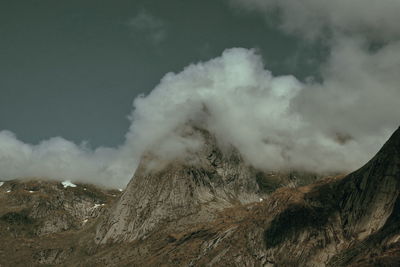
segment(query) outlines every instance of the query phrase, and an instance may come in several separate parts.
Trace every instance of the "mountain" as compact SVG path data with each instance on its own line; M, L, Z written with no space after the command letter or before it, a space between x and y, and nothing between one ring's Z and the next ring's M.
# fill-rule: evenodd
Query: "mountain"
M364 166L351 174L327 177L307 185L300 185L303 179L315 180L315 176L301 172L273 173L263 173L245 164L238 152L233 149L228 151L218 149L215 140L205 132L207 143L202 150L196 153L190 163L177 160L167 163L162 169L152 170L147 169L151 154L144 158L133 178L121 196L109 198L104 210L93 217L86 225L43 235L34 232L28 239L26 232L21 234L20 245L16 245L15 258L23 250L24 255L35 255L34 264L45 263L50 264L61 263L67 266L209 266L399 266L400 259L400 127L376 155ZM9 225L8 217L1 210L2 225ZM0 186L1 199L9 197ZM25 220L32 219L31 213L25 213ZM27 244L31 244L39 240L31 249ZM4 245L0 245L0 252L5 251ZM103 191L105 197L110 194ZM57 240L54 244L48 240ZM26 204L23 200L20 205Z
M269 192L273 191L283 184L296 184L301 177L306 176L312 180L316 179L315 175L297 172L279 173L273 172L265 173L257 170L246 164L240 154L232 147L224 150L220 149L215 138L206 131L196 128L192 130L200 133L205 141L200 151L191 154L190 161L176 160L169 162L161 169L151 170L147 169L153 156L149 155L144 157L135 174L121 198L115 205L108 217L101 225L98 231L96 239L98 243L103 244L116 241L132 241L145 238L156 229L162 228L185 229L188 224L213 221L217 218L218 212L229 207L260 201L267 197Z
M262 175L245 163L236 151L230 151L229 155L225 155L218 148L213 137L203 131L204 139L208 141L201 150L192 155L191 164L180 160L170 162L160 170L148 170L149 163L152 159L151 155L143 159L130 183L109 216L100 227L97 236L98 242L103 244L109 241L132 241L145 238L155 229L169 226L169 222L173 222L173 228L184 226L192 222L205 222L213 220L218 211L239 203L248 203L258 201L266 195L257 182L257 177Z

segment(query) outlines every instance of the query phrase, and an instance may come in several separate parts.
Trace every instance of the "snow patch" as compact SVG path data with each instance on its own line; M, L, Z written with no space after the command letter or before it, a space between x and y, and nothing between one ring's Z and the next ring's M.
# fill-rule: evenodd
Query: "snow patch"
M76 187L78 186L72 183L70 182L72 181L67 180L60 183L65 187L63 188L72 187Z
M4 182L0 182L0 188L3 184L4 186Z
M122 189L117 189L121 192L124 190Z
M6 193L10 193L11 191L12 190L8 190L7 192L6 190Z
M94 204L94 206L92 208L93 210L98 208L102 206L106 206L105 205L104 203L100 204Z

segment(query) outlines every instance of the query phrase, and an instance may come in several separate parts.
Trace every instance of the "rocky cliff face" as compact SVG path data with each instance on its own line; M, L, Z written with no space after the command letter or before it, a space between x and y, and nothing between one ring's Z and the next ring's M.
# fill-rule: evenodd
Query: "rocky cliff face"
M103 244L109 241L132 241L145 238L153 231L161 227L168 227L168 223L173 222L173 227L178 228L194 222L205 222L215 219L217 211L239 203L243 204L258 201L266 195L265 186L259 184L265 176L246 164L238 153L234 151L225 154L217 147L216 142L208 133L203 132L207 144L192 156L191 163L176 160L167 164L162 170L147 170L149 156L143 160L121 198L115 205L109 217L100 225L97 236L97 241ZM270 185L270 189L275 185Z
M181 160L170 162L160 170L148 170L149 161L152 157L148 155L143 160L121 198L115 205L108 217L101 224L97 233L96 242L101 244L118 241L132 241L145 238L153 231L162 227L169 227L171 221L174 229L183 229L190 223L208 222L215 219L218 211L236 205L260 201L267 197L270 192L283 185L295 185L302 182L315 180L318 176L299 172L289 172L281 173L273 172L265 173L257 170L246 164L240 155L234 148L224 151L219 148L214 137L207 132L199 129L194 129L203 136L205 143L201 150L191 154L190 162L185 162Z

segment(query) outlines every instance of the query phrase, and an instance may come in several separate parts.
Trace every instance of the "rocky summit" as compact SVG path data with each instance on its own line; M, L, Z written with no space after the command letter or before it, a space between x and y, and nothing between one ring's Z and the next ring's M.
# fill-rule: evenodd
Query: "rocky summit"
M0 188L0 237L0 266L35 266L59 264L65 266L311 266L400 266L400 127L376 155L363 167L348 175L333 175L323 178L299 171L275 172L261 172L246 164L234 148L228 151L219 149L214 139L206 132L206 145L194 154L190 162L174 160L155 170L149 170L148 165L151 155L144 157L132 180L121 195L119 191L102 189L77 183L75 187L66 187L59 183L37 180L4 182Z
M169 229L173 230L184 229L195 223L208 223L219 217L219 212L227 208L263 201L273 191L283 185L292 186L307 179L311 180L316 179L315 175L298 172L289 172L283 173L271 172L267 173L259 171L246 164L240 154L232 146L224 150L220 149L214 137L206 131L195 128L195 131L200 133L205 141L203 148L191 154L189 163L186 159L177 159L164 165L162 169L147 169L153 156L149 155L144 157L132 180L128 185L124 193L111 211L100 224L96 237L96 242L100 244L113 243L121 241L132 241L140 239L145 239L157 229Z

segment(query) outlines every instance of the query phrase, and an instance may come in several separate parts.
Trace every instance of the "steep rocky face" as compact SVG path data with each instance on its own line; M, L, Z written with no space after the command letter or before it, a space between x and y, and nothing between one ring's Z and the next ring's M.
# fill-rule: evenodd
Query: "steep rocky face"
M400 127L374 158L359 170L345 177L336 177L324 180L312 185L293 189L285 188L279 189L265 202L252 208L253 209L239 225L237 232L232 234L229 242L234 245L223 249L228 249L227 253L220 257L219 263L239 263L254 265L260 264L270 266L342 266L354 263L358 260L363 260L366 265L370 256L372 263L374 256L381 255L391 250L396 252L398 264L400 249L399 193L400 189ZM233 251L242 251L236 256L232 256Z
M137 239L146 238L149 233L162 226L166 226L170 222L174 222L174 229L189 223L209 221L215 219L216 211L226 208L239 203L246 203L258 201L266 195L266 188L276 186L266 184L260 185L265 176L246 164L237 152L233 151L224 154L217 146L214 139L207 133L203 132L207 144L199 151L193 155L190 163L177 160L169 164L161 170L147 170L148 158L143 160L121 198L116 204L108 218L100 225L97 237L97 242L104 243L108 241L132 241Z
M197 223L210 221L216 218L218 211L235 205L261 201L267 197L269 193L282 186L295 186L302 183L308 183L317 179L317 175L301 172L261 172L248 165L237 151L232 147L225 151L220 149L215 138L208 132L194 127L193 132L202 134L204 145L199 151L190 154L190 161L176 160L170 162L160 170L149 170L147 166L152 157L148 155L144 157L135 174L121 198L115 205L109 215L100 225L97 233L96 242L103 244L116 241L131 241L145 238L153 231L162 227L170 227L172 222L173 229L185 228L188 223Z
M390 139L373 159L362 168L350 175L337 185L338 196L340 200L339 205L345 233L349 237L354 237L358 239L363 239L367 236L375 232L382 227L392 213L395 204L399 196L400 176L400 130L397 130Z
M339 177L331 178L309 186L291 189L285 188L278 190L264 203L255 207L248 215L250 219L240 224L236 233L232 234L229 243L242 245L228 247L228 252L221 257L219 262L230 263L240 262L246 264L255 265L259 264L273 266L342 266L353 263L358 259L363 259L367 264L366 258L383 254L391 249L400 253L400 224L398 212L400 185L400 129L398 129L374 158L361 169L343 178ZM233 251L242 251L236 256L232 257Z

